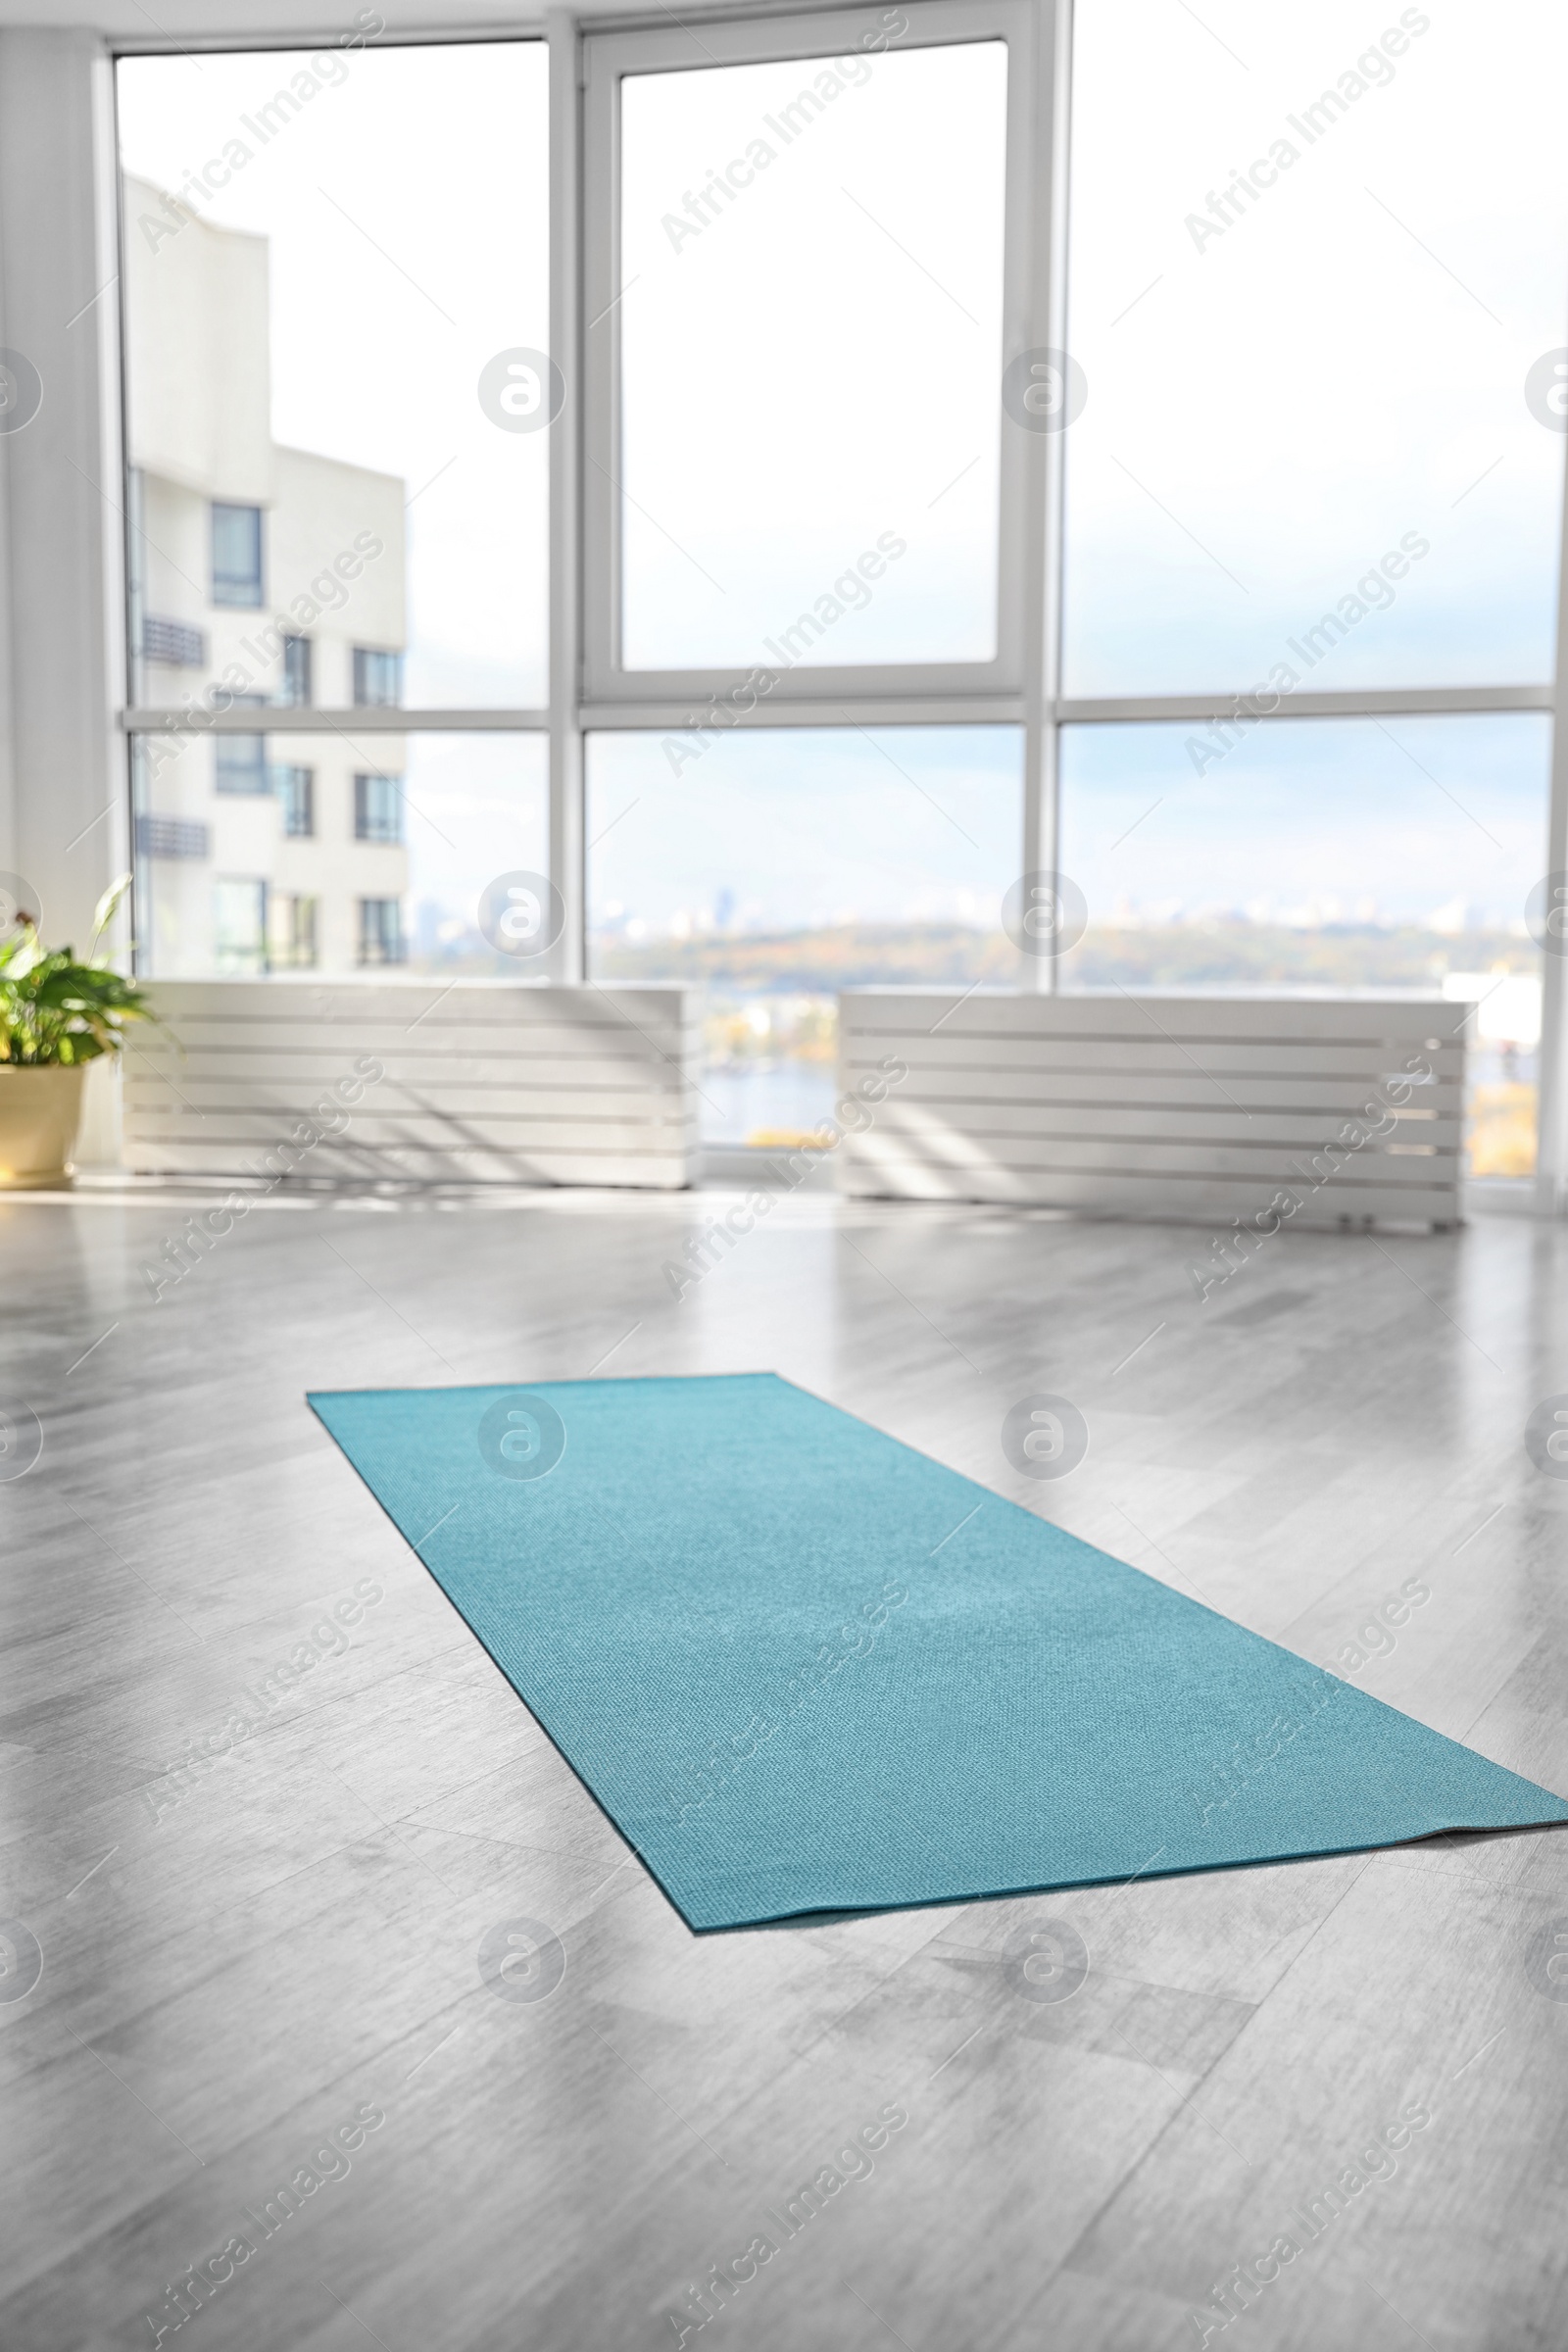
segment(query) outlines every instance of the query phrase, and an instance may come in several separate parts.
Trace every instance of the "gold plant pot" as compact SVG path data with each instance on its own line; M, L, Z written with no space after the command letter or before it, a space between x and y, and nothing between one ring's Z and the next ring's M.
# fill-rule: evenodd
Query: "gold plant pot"
M44 1065L26 1066L0 1062L0 1190L40 1189L71 1184L74 1173L71 1157L80 1125L84 1066Z

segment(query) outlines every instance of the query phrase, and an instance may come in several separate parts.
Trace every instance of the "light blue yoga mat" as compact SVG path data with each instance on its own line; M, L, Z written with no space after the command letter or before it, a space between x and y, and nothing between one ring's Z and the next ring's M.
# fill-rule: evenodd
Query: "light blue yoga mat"
M313 1395L314 1409L535 1716L694 1929L720 1929L816 1911L898 1907L1381 1846L1454 1829L1501 1828L1568 1820L1565 1802L777 1377L765 1374Z

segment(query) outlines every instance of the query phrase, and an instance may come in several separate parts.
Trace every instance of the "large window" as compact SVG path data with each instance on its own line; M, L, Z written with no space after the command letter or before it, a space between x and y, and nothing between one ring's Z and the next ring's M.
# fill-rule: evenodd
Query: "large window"
M1546 0L1517 0L1508 41L1529 72L1478 73L1476 40L1427 7L1260 12L1234 0L899 0L899 4L586 29L560 11L545 41L410 42L352 30L313 53L152 54L121 61L139 938L153 970L400 969L700 991L706 1132L730 1146L808 1132L830 1099L837 992L857 983L1182 992L1410 992L1440 998L1471 1045L1470 1171L1558 1196L1568 964L1541 915L1568 869L1568 750L1555 735L1558 577L1568 419L1568 188L1555 163L1568 92L1568 24ZM1087 925L1061 957L1019 954L1003 916L1006 893L1058 871L1083 895Z
M138 941L153 972L189 974L453 963L504 970L478 931L483 894L502 871L548 866L541 734L455 733L431 717L495 711L537 730L545 702L547 434L517 431L486 389L497 359L548 343L547 59L538 41L398 47L349 31L312 51L125 57L119 66L132 600L143 618L132 660L132 699L151 715L137 737Z

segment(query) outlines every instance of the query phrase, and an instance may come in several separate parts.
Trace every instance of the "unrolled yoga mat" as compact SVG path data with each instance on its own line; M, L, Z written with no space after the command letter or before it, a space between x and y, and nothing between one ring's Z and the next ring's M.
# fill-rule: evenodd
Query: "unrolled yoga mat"
M1498 1828L1568 1820L1564 1801L771 1374L313 1395L312 1406L525 1702L694 1928L718 1929L814 1911L903 1906L1381 1846L1457 1828Z

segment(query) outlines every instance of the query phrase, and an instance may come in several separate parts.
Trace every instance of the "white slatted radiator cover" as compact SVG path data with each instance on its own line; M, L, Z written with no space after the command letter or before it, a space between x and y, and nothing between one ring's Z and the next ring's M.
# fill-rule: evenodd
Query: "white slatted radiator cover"
M1446 1226L1458 1220L1464 1069L1463 1007L1436 999L1148 997L860 989L840 997L841 1093L895 1054L909 1072L837 1153L841 1188L858 1196L1004 1201L1164 1219L1254 1218L1283 1190L1296 1197L1295 1226L1379 1218Z
M537 987L503 981L318 980L282 976L265 980L161 981L150 986L151 1001L178 1044L143 1031L125 1052L124 1145L126 1163L138 1173L273 1176L280 1169L303 1176L683 1188L699 1175L698 1097L692 1083L701 1054L698 998L679 988Z

